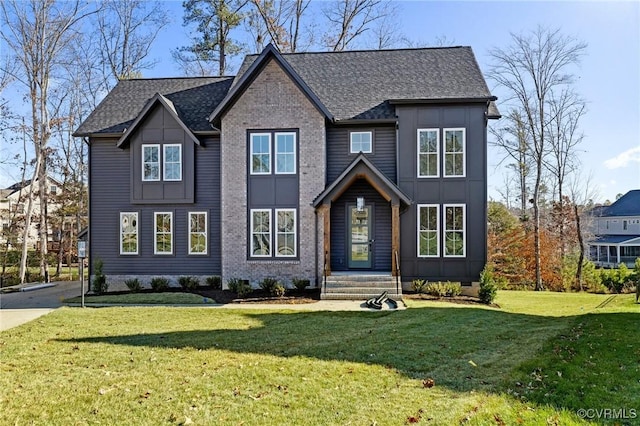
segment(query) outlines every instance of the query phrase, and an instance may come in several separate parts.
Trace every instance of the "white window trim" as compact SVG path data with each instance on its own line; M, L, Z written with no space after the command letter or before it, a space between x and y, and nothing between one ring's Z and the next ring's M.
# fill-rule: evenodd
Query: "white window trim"
M188 254L196 256L203 255L208 255L208 245L209 241L208 236L208 212L204 211L195 211L193 212L188 212L188 231L187 240ZM204 252L193 252L191 245L191 237L194 232L191 227L191 220L193 215L204 215L205 223L204 233L205 239L205 248Z
M138 255L139 251L139 217L138 212L120 212L119 221L119 239L120 255L128 256L131 255ZM123 232L122 223L124 215L135 215L136 225L136 252L123 252Z
M274 160L274 174L296 174L297 170L297 140L295 132L274 132L274 153L275 151ZM279 153L277 143L279 135L293 135L293 171L289 172L278 172L277 167L278 161L277 163L277 158Z
M433 178L438 178L440 175L440 129L436 128L418 128L416 134L417 166L417 177L426 179ZM436 159L436 171L435 175L420 175L420 155L424 154L434 155L430 153L421 153L420 148L420 132L436 132L436 149L435 153Z
M163 144L162 155L162 175L164 181L182 181L183 158L182 151L182 144ZM166 165L167 163L166 158L167 160L166 150L170 147L178 147L179 149L180 160L178 164L179 164L179 178L175 179L171 179L167 178L166 173L167 169Z
M372 153L373 151L373 132L371 131L360 131L358 132L350 132L349 135L350 149L350 153L355 154L357 154L361 152L366 153ZM370 138L370 148L368 151L364 151L358 150L359 151L354 151L353 146L353 135L357 135L355 134L368 134Z
M288 258L293 258L297 257L297 230L298 226L297 219L297 210L294 208L281 208L279 209L275 209L275 216L276 220L275 229L275 245L276 245L274 253L275 257ZM278 212L293 212L294 224L293 236L294 236L294 255L282 255L278 253L277 241L279 233L278 230L278 225L277 221L278 217Z
M257 258L267 258L272 257L273 249L273 217L271 209L251 209L250 212L250 257ZM269 212L269 253L261 255L254 254L254 223L254 212Z
M442 157L443 167L443 177L466 177L466 128L443 128L443 153ZM447 131L462 131L462 174L448 175L446 169L446 158L447 154L460 154L457 152L448 152L446 149L446 135Z
M443 204L442 224L443 232L442 230L443 240L443 257L452 258L462 258L466 257L466 244L467 240L466 235L466 229L467 225L466 220L466 204ZM457 207L462 207L462 218L463 226L461 231L463 239L462 254L460 255L446 254L446 234L448 231L453 232L460 232L460 231L451 229L452 230L447 229L446 218L446 214L447 208L454 208Z
M441 248L440 239L440 205L436 204L417 204L417 222L416 220L417 227L417 257L422 258L435 258L440 257L440 246ZM436 227L435 231L436 235L437 251L435 255L420 255L420 234L421 230L420 213L420 209L424 207L427 208L432 207L436 207Z
M174 232L173 231L174 223L173 216L173 212L162 211L164 212L153 212L154 219L153 230L153 245L154 255L172 255L174 250L174 240L173 236ZM170 220L170 227L169 234L171 238L171 252L161 252L157 251L157 235L158 237L157 228L157 221L158 215L164 215L168 213Z
M250 150L249 154L250 156L249 165L250 175L270 175L273 168L272 163L272 154L271 150L272 140L271 133L260 133L257 132L249 134L250 144ZM265 172L257 172L253 170L253 159L254 151L253 153L254 141L254 136L268 136L268 143L269 167L269 171Z
M160 181L161 172L160 168L161 166L161 160L160 156L161 156L160 144L141 144L141 167L142 181L149 182L153 182ZM157 161L158 169L158 177L155 179L151 179L145 178L145 147L153 147L157 148L158 152L158 163ZM153 163L148 163L151 164Z

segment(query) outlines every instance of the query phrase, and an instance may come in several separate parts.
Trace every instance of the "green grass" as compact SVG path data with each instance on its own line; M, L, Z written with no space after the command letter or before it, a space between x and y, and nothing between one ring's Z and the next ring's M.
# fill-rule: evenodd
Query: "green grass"
M308 312L288 310L240 310L201 308L125 307L91 309L63 308L28 324L0 333L2 360L0 367L0 424L146 424L343 425L463 424L478 425L558 425L589 424L576 415L578 409L623 409L640 411L637 400L640 390L640 307L631 295L617 296L603 308L596 308L610 296L512 292L499 292L500 309L414 300L406 311L360 312ZM620 424L639 424L637 419L608 420ZM435 387L424 387L424 379L433 379Z
M174 305L197 304L210 304L216 302L209 298L205 298L196 294L176 292L165 292L163 293L132 293L113 295L108 294L104 295L85 297L85 303L97 304L146 305L150 304L159 305ZM66 299L64 303L81 303L81 296Z

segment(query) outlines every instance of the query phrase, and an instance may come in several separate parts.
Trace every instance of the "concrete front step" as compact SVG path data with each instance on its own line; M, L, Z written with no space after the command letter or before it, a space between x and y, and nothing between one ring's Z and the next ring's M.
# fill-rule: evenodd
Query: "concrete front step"
M378 297L380 293L357 294L353 293L321 293L321 300L360 300L365 301L371 298ZM402 300L402 295L400 295L389 293L388 297L397 301Z
M398 300L402 299L401 281L396 282L396 278L388 274L339 274L328 276L322 286L321 299L342 300L366 300L373 297L377 297L385 291L387 291L389 297Z

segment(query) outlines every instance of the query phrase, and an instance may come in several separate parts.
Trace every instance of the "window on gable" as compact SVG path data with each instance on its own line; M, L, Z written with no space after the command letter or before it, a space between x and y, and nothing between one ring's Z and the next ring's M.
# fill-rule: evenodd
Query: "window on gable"
M444 205L444 257L465 257L465 205Z
M296 209L276 209L277 224L276 233L276 237L277 251L276 256L281 257L296 257Z
M138 255L138 212L120 212L120 254L125 255Z
M458 176L462 177L465 176L465 128L454 128L452 129L444 129L444 177L451 177Z
M250 248L251 252L251 256L258 257L267 257L271 256L271 210L267 209L255 209L251 211L251 243Z
M56 185L51 185L50 188L50 194L55 195L57 194L57 189L58 189Z
M292 132L288 133L275 133L275 174L296 174L296 134Z
M172 243L173 239L173 223L172 219L173 215L171 212L154 212L154 254L173 254L173 248Z
M350 132L350 153L357 153L361 152L366 153L372 153L372 132Z
M271 133L254 133L250 135L251 163L251 174L271 174Z
M182 146L179 144L165 144L163 147L163 179L166 181L178 181L182 180Z
M418 129L417 138L418 136L418 177L439 177L439 129Z
M152 145L142 145L142 169L143 167L142 180L145 181L160 181L160 144L154 144Z
M439 256L439 205L418 205L418 257L435 257Z
M208 245L207 241L208 237L207 230L207 212L189 212L189 255L198 254L207 254L207 249Z

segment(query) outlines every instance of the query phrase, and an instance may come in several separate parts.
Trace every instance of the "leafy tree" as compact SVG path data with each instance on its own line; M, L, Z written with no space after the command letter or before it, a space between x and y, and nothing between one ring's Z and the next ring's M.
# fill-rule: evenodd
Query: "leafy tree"
M211 72L213 63L218 65L218 75L224 75L228 69L228 57L241 53L241 45L231 37L231 31L241 24L245 15L245 7L249 0L187 0L182 3L185 10L183 21L185 26L195 24L197 33L192 39L191 45L183 47L173 52L173 57L184 69L189 74L205 75Z

